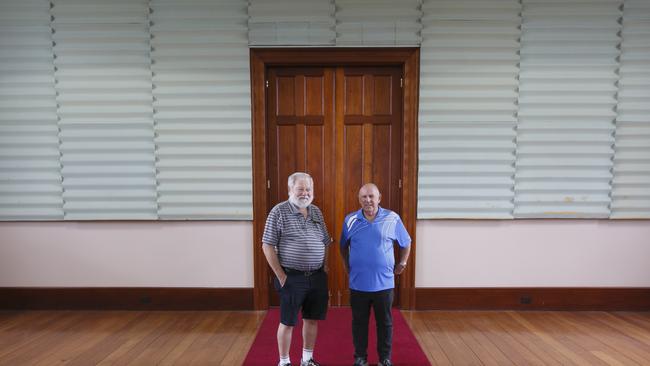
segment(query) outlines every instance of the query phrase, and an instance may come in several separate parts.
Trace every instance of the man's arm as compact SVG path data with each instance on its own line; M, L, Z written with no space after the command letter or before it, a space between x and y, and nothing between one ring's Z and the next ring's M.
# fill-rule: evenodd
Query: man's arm
M281 286L284 286L285 282L286 282L287 276L282 267L280 263L274 246L263 243L262 248L267 261L275 274L279 281Z
M345 243L341 243L341 245L339 245L340 253L342 257L345 268L348 274L350 270L349 265L349 246L347 242Z
M406 267L408 259L410 252L410 245L406 247L400 247L399 252L399 260L395 267L394 273L398 275L402 273Z
M329 271L328 263L329 253L329 246L327 246L325 247L324 258L323 269L327 274Z

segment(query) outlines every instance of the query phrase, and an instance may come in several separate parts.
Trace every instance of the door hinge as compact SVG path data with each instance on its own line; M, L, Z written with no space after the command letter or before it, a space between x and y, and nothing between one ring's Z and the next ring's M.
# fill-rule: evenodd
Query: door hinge
M400 78L400 87L403 88L403 78Z
M270 189L270 180L267 180L267 189Z
M270 81L266 80L265 83L266 88L270 87L269 86L269 82Z
M398 181L398 186L401 190L402 186L402 181L400 178Z

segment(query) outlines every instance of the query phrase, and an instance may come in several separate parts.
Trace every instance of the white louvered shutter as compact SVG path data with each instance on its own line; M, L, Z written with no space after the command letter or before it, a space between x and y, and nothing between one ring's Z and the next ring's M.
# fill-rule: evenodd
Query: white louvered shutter
M521 51L521 63L515 195L515 216L522 218L534 217L541 218L603 218L609 216L610 187L613 152L617 73L620 38L617 34L620 30L621 1L585 0L549 1L524 0Z
M55 0L53 8L54 48L61 135L65 218L72 220L101 219L157 219L155 179L149 33L148 2L144 0Z
M626 0L624 6L619 89L618 100L618 114L616 126L616 139L614 163L614 176L612 192L611 218L621 219L628 218L650 218L650 0Z
M421 16L421 0L336 0L336 46L415 46L420 44Z
M0 2L0 220L54 220L63 218L63 209L58 130L57 124L52 43L52 34L50 26L50 2L41 0L13 0Z
M250 46L302 45L334 45L336 37L335 26L335 8L333 0L251 0L248 9L248 37Z
M152 47L157 168L159 215L161 219L252 219L252 173L249 57L246 22L246 0L211 1L153 0L152 5Z
M432 0L424 2L421 59L419 130L418 218L512 218L512 212L517 88L520 6L517 0L487 1L448 1Z

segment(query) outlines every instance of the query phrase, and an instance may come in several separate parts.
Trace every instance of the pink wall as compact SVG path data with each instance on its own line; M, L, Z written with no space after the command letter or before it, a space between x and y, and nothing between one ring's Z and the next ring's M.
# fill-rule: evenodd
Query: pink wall
M215 222L94 222L0 223L0 287L16 286L71 287L253 287L252 246L252 222L219 221ZM416 287L557 287L568 286L591 287L650 287L650 221L567 220L467 221L439 220L422 220L417 223L418 246L416 276Z
M0 286L86 287L90 286L103 287L253 287L252 256L252 224L248 222L217 222L196 221L192 222L96 222L0 223Z
M650 287L650 221L569 220L465 221L418 221L417 230L418 245L417 250L416 287Z

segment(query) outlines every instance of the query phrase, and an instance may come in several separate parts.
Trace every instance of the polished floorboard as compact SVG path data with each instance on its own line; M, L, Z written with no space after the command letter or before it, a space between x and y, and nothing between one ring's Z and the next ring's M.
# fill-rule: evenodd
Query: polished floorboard
M241 365L266 312L239 311L1 311L0 316L0 365ZM650 312L452 311L402 311L432 365L650 365Z
M650 312L579 312L523 311L420 311L422 312L402 312L426 354L433 365L650 365Z

